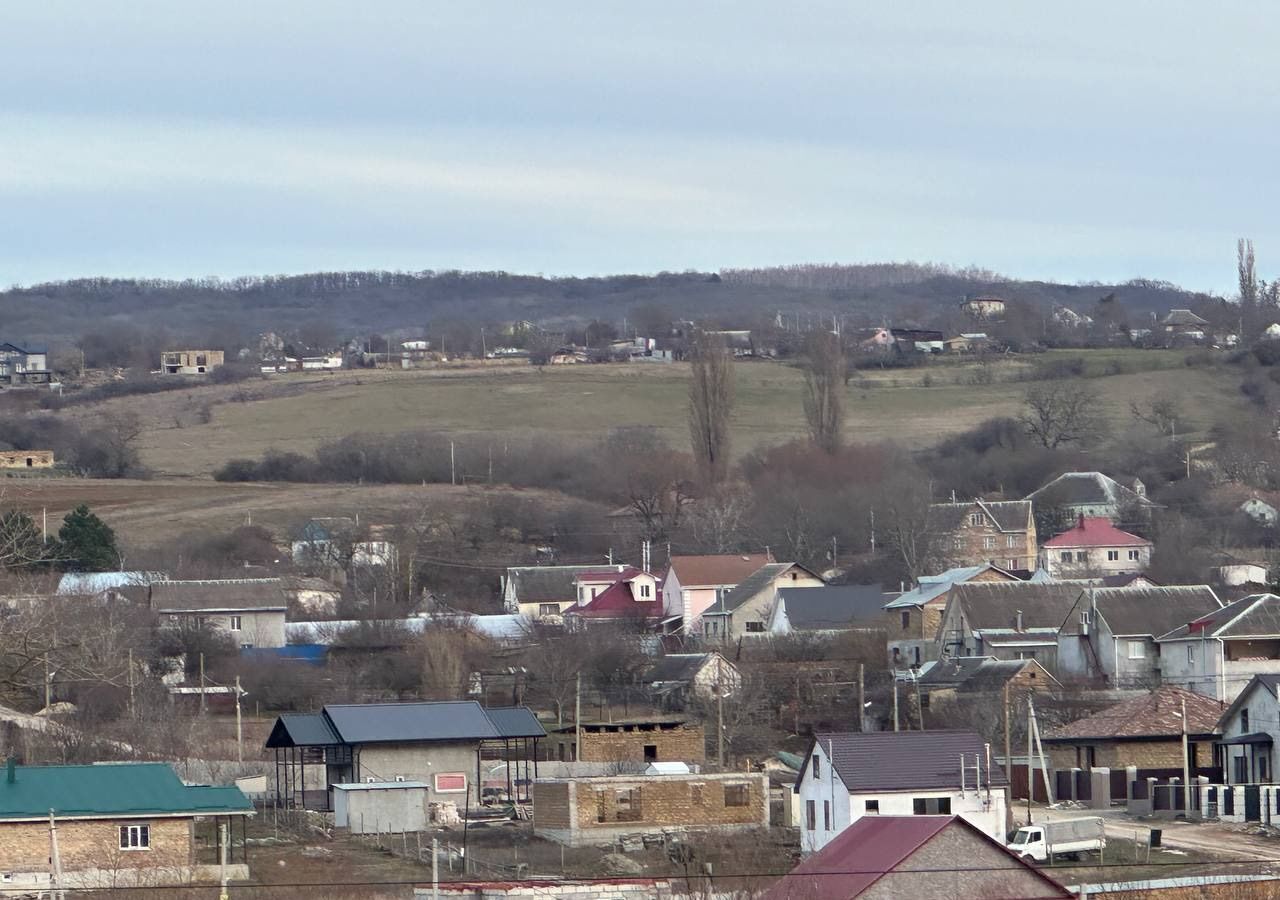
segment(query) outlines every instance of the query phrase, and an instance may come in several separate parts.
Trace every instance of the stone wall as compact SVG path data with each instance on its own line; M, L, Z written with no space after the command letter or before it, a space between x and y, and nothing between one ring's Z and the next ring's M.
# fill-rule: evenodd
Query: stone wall
M57 823L58 842L64 873L88 869L107 870L125 870L156 867L188 867L193 862L192 819L171 819L71 820ZM49 871L50 835L47 821L23 823L0 823L0 871ZM150 850L120 850L119 827L131 824L150 825Z
M576 756L572 753L575 737L573 730L551 735L548 740L551 758L589 762L622 763L646 763L645 747L653 747L656 751L656 761L669 762L682 762L699 765L706 761L706 736L702 726L686 724L649 726L618 724L583 729L581 753Z

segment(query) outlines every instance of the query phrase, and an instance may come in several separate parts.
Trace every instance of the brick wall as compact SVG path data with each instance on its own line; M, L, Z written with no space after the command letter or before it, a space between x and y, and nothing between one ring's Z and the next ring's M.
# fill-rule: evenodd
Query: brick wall
M982 525L969 525L967 515L963 524L953 532L942 537L941 553L951 565L960 566L978 565L993 562L1002 567L1008 568L1011 559L1017 564L1012 568L1035 569L1038 552L1034 522L1028 531L1002 532L995 528L984 515ZM1008 546L1012 537L1014 546Z
M1135 766L1141 769L1172 769L1181 768L1183 764L1181 738L1176 738L1169 741L1094 743L1094 766L1116 769ZM1081 745L1078 763L1075 745L1053 746L1046 745L1046 754L1052 768L1064 769L1087 765L1088 758L1085 746ZM1211 766L1213 759L1212 744L1192 742L1194 763L1200 766Z
M622 724L607 727L615 730L603 731L583 730L581 751L576 758L585 762L646 762L645 747L650 746L656 749L656 761L702 764L706 761L705 730L701 725L684 724L665 727L648 727ZM573 731L552 735L549 740L549 752L554 759L574 759L571 750L576 738Z
M567 781L536 781L532 787L532 801L534 812L535 828L556 828L567 829L571 827L571 783Z
M57 823L58 842L64 873L87 869L121 870L156 867L184 867L192 864L192 819L132 819L131 820L69 821ZM50 851L48 822L31 823L0 823L0 871L48 871ZM122 851L119 847L119 826L129 824L149 824L151 849Z

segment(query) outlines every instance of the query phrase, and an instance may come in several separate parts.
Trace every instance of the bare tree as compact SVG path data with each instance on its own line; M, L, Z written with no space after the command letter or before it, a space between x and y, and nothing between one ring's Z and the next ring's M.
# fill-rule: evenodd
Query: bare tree
M1161 435L1175 435L1178 423L1184 416L1175 395L1168 393L1162 393L1150 399L1144 406L1135 401L1130 403L1130 412L1134 419L1155 427Z
M706 550L717 553L726 553L738 548L752 502L751 492L744 484L724 484L692 505L689 519L695 541Z
M804 372L805 388L803 403L811 439L815 445L829 453L839 450L843 420L843 399L841 393L845 371L843 350L838 335L824 331L813 334L807 342L807 358Z
M700 333L694 339L691 356L692 364L689 394L689 411L692 448L696 464L705 483L716 484L722 481L727 473L730 449L729 423L734 399L734 370L731 356L723 341L712 335Z
M1250 312L1256 307L1258 296L1258 281L1256 273L1254 247L1251 239L1239 238L1237 244L1237 257L1238 279L1242 312Z
M914 579L926 573L938 563L940 555L939 538L932 527L929 514L931 501L930 486L926 479L908 470L902 470L889 478L882 486L875 505L878 532L885 544L897 553L909 575Z
M1099 437L1105 424L1098 410L1100 399L1095 391L1083 385L1057 383L1046 386L1030 388L1025 397L1025 411L1019 418L1029 434L1046 448L1055 449L1067 443L1087 443Z

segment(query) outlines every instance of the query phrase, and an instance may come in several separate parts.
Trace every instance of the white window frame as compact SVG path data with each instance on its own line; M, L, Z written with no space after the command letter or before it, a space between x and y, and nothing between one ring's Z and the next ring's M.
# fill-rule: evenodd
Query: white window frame
M1195 648L1194 644L1188 643L1186 647L1187 651L1187 660L1188 664L1195 664Z
M968 517L968 524L973 527L979 527L983 525L983 515L980 513L971 513Z
M1006 544L1007 548L1016 548L1018 545L1018 539L1016 535L1011 534L1006 537Z
M150 824L145 824L119 825L119 849L123 851L147 851L151 850L150 839Z
M229 615L229 630L233 632L238 632L243 630L243 617L240 615Z
M1129 660L1146 659L1146 653L1145 642L1138 640L1129 640L1127 643L1127 656Z
M1107 550L1107 560L1111 562L1119 561L1119 550Z
M984 536L983 541L983 550L992 550L996 549L996 540L994 536Z
M1128 559L1131 561L1140 561L1140 551L1135 549L1128 551Z

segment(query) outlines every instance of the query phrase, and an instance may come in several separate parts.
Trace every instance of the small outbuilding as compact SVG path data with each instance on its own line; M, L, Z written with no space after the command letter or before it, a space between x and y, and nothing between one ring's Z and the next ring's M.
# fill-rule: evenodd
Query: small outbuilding
M428 825L427 800L429 785L423 782L411 781L386 782L336 784L332 786L334 804L335 826L348 829L352 834L378 834L426 831Z

